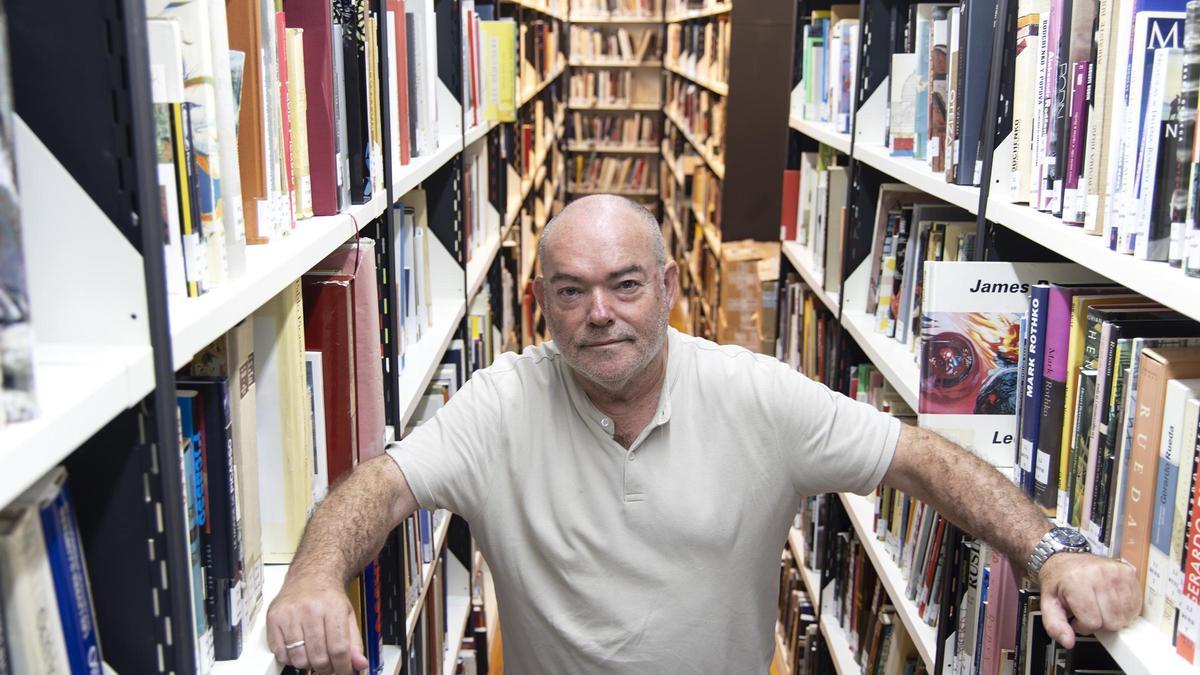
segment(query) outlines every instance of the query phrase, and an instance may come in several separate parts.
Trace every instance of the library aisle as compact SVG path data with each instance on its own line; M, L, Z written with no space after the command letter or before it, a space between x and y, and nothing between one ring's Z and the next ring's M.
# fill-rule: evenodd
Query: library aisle
M621 194L656 216L681 286L669 322L677 331L771 355L825 387L955 441L986 461L1036 503L1051 523L1081 531L1093 552L1137 569L1144 610L1130 627L1058 645L1043 630L1039 588L1024 568L899 490L802 495L781 555L771 670L775 675L930 673L1200 673L1200 337L1200 0L1032 3L1004 0L733 3L729 0L113 0L46 17L28 2L0 8L0 645L0 673L82 672L277 675L285 671L268 647L267 609L281 591L308 520L337 483L428 420L497 356L551 339L533 290L542 230L571 201L590 194ZM465 518L422 508L397 527L346 589L372 674L502 675L505 647L539 637L504 633L491 569ZM48 48L46 26L74 50Z

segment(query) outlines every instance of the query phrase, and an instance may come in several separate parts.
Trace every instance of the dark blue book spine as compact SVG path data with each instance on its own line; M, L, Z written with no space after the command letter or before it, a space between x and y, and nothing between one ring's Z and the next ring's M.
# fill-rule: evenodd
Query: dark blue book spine
M79 535L71 504L65 490L60 486L53 498L42 503L40 513L47 554L53 577L66 649L73 673L98 675L102 672L100 647L96 632L94 614Z
M1043 368L1047 310L1050 290L1048 285L1038 284L1031 287L1028 317L1027 357L1023 376L1024 388L1021 394L1022 399L1020 427L1021 437L1018 455L1021 487L1028 496L1033 496L1035 489L1034 460L1039 438L1041 404L1044 378Z
M178 386L198 390L203 411L202 430L203 463L207 486L207 516L205 523L202 561L205 569L206 611L209 623L213 628L215 660L235 660L241 655L243 640L243 621L239 607L243 574L241 567L242 542L238 524L232 441L232 421L227 379L223 377L178 380Z
M369 563L363 573L365 628L364 642L368 661L368 672L374 674L381 674L383 670L383 612L381 588L381 575L380 562L377 557Z

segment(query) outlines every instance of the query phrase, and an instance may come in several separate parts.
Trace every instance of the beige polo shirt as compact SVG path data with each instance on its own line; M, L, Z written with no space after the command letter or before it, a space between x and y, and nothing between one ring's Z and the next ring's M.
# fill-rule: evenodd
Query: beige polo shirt
M666 379L655 417L628 451L612 439L614 423L590 403L552 343L505 355L476 375L436 416L389 449L423 508L446 508L465 517L491 568L498 596L506 671L517 675L585 673L722 674L766 673L773 653L780 553L801 496L835 491L870 492L880 482L894 454L900 421L812 382L773 358L679 334L670 330Z

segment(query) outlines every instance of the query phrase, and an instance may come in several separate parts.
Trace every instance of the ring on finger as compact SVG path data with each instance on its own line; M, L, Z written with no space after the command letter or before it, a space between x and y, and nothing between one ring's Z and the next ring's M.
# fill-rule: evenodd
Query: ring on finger
M305 642L303 639L285 644L285 648L288 650L299 648L304 646Z

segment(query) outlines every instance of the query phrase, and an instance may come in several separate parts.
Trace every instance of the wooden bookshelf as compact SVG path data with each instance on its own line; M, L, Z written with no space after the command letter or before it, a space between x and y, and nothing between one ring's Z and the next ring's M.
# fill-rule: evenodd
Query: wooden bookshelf
M718 3L706 8L695 10L690 10L680 13L672 14L668 12L665 22L670 23L674 23L720 15L732 12L732 3Z
M539 3L532 0L504 0L504 2L510 2L513 4L532 11L540 13L560 21L564 22L568 20L568 11L565 6L561 9L553 9L546 3Z
M687 72L673 64L665 63L664 69L688 80L722 96L728 96L729 92L729 85L726 83L706 79Z
M555 68L549 76L521 94L518 99L518 103L517 107L522 107L531 101L544 89L552 82L562 75L566 70L566 63L564 62Z
M632 112L657 112L661 111L662 103L639 103L627 102L605 103L574 101L569 101L567 107L573 110L584 111L623 112L629 111Z
M622 154L645 154L654 155L659 153L659 149L657 145L629 145L623 146L603 144L598 144L586 142L572 142L567 145L566 151L576 153L599 153Z
M600 60L590 59L571 59L567 64L573 67L602 68L662 68L662 62L657 60L645 61Z
M707 147L698 141L684 123L669 107L665 107L663 111L666 118L679 129L680 133L684 136L697 152L701 156L717 178L723 180L725 175L725 163Z
M612 194L631 197L657 197L659 194L657 187L640 189L622 188L591 188L581 187L568 183L567 188L568 193L579 195L602 194Z
M627 25L652 24L662 24L664 19L660 16L649 16L645 17L635 16L600 16L578 15L572 14L569 18L570 23L591 24L604 24Z

